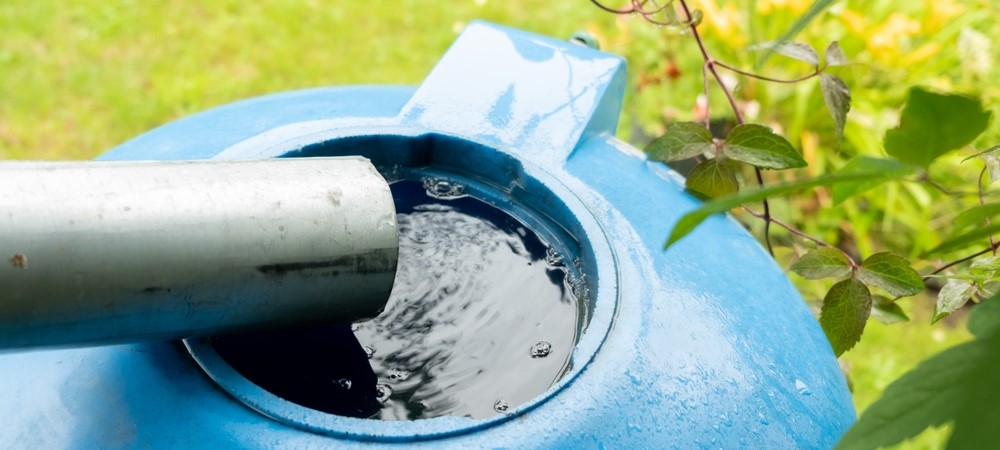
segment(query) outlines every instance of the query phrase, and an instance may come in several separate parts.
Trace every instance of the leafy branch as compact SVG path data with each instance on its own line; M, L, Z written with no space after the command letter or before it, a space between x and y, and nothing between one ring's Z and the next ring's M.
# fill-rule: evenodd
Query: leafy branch
M919 169L920 181L947 192L926 177L926 168L941 156L969 144L986 128L990 114L974 99L958 95L940 94L917 88L912 89L898 127L886 133L884 143L888 159L861 157L851 160L835 173L768 187L763 184L762 169L781 170L805 167L807 163L787 140L763 125L747 124L731 89L723 80L717 68L767 82L793 83L819 77L825 102L841 136L852 97L845 82L824 70L851 63L835 41L826 48L822 64L816 50L803 43L774 41L751 46L750 50L767 50L810 64L814 71L798 78L784 80L761 75L718 61L709 54L698 28L702 14L690 8L685 0L669 1L662 5L649 0L632 0L628 7L615 9L591 0L604 10L618 14L637 14L651 23L689 29L704 61L702 68L704 89L707 97L711 78L726 97L737 124L723 139L715 139L709 131L707 115L705 123L683 122L668 124L664 133L645 148L651 158L666 162L695 158L698 163L686 178L686 189L707 203L679 218L664 247L671 247L710 216L740 206L765 224L763 240L773 255L770 228L771 223L821 247L805 254L790 269L808 278L819 273L839 280L824 298L820 321L838 356L858 342L872 309L887 308L900 297L913 295L923 290L925 277L918 276L907 259L883 253L872 255L859 264L848 253L771 216L768 198L817 187L831 187L836 204L892 181L901 181ZM935 275L966 262L981 263L976 258L998 249L994 234L1000 233L1000 225L991 225L990 217L1000 213L1000 205L986 203L982 179L991 166L1000 177L1000 160L995 154L1000 147L976 154L986 161L978 183L979 208L972 208L957 216L955 232L924 256L960 250L982 239L989 239L988 249L943 265L929 275ZM949 280L938 296L936 320L956 310L968 300L989 292L980 282ZM740 192L737 163L746 163L753 168L758 188ZM893 300L873 302L870 287L888 292ZM762 201L763 212L756 212L744 205ZM977 222L986 226L968 229Z
M685 122L672 123L645 148L649 158L666 162L694 159L696 164L685 180L688 192L706 201L675 222L664 247L668 250L713 215L739 208L764 221L763 240L773 256L770 226L775 225L816 246L802 254L788 269L809 280L830 279L833 283L823 299L819 321L837 357L857 344L870 317L886 322L909 320L896 300L936 289L935 323L972 301L989 301L990 309L977 308L968 325L978 339L933 358L897 382L901 387L891 388L841 443L842 447L887 445L954 417L957 428L985 417L1000 426L1000 415L993 408L978 415L941 406L952 393L974 407L991 407L1000 397L987 402L954 388L955 383L990 388L1000 369L996 358L978 358L1000 350L1000 294L1000 244L995 237L1000 231L1000 203L987 202L989 183L1000 179L1000 144L964 159L981 158L983 167L977 176L976 205L962 205L962 211L950 219L952 231L933 247L918 255L922 258L962 254L922 276L906 258L883 250L862 258L773 217L768 200L819 187L830 189L835 206L891 182L916 182L955 199L968 194L944 187L929 177L929 167L945 155L968 146L986 130L991 115L976 98L911 87L897 127L886 132L882 142L886 157L857 156L832 173L766 186L761 171L802 168L808 164L790 142L766 126L747 123L730 86L723 81L718 68L764 82L790 84L818 78L823 100L833 119L838 139L842 139L852 99L847 83L827 69L852 64L835 40L827 46L822 58L811 46L788 40L831 2L817 0L796 27L779 40L753 45L748 50L765 50L809 64L812 70L800 76L786 79L762 75L715 59L707 50L698 28L704 14L690 8L685 0L666 0L662 5L653 0L630 0L625 8L613 8L592 0L601 9L616 14L636 14L652 24L688 30L701 54L704 97L708 99L712 79L725 96L737 125L722 138L713 137L706 105L703 123ZM753 168L757 187L740 189L740 162ZM951 443L968 442L968 429L956 430ZM908 399L906 389L936 386ZM763 212L756 212L746 204L762 201ZM917 397L931 405L913 403Z

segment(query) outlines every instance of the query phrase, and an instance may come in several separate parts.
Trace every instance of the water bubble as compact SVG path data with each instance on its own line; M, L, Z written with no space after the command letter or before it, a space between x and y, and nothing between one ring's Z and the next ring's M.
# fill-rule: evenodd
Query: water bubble
M589 288L586 283L586 275L582 275L578 277L570 276L568 280L570 287L571 291L576 298L581 300L585 300L589 298Z
M375 347L369 346L364 346L363 348L366 354L368 359L370 359L375 355L376 351Z
M423 186L429 195L436 198L449 198L458 197L464 195L464 185L441 178L425 178L423 181Z
M811 390L805 383L798 379L794 381L797 392L801 395L808 396L812 394Z
M552 349L552 344L546 341L539 341L531 347L530 354L532 358L542 358L547 356L551 353Z
M505 412L509 410L509 403L503 400L498 400L494 403L493 407L496 412L501 412L501 413Z
M390 386L386 384L376 384L376 398L379 402L383 403L388 401L393 392Z
M561 256L552 248L548 248L546 252L545 261L548 265L553 266L558 266L562 264L563 260Z
M336 380L332 382L339 387L340 387L347 390L351 389L352 385L352 384L351 380L344 378Z
M410 376L410 372L403 370L392 370L388 376L390 380L397 381L401 382L407 380Z

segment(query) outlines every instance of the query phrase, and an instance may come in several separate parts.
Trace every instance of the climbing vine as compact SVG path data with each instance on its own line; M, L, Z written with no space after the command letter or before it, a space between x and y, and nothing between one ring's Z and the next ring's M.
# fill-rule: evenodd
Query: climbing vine
M801 76L789 79L771 77L718 60L708 50L699 29L704 15L683 0L632 0L619 7L606 1L590 0L598 7L612 14L637 16L654 25L679 30L690 36L702 56L703 95L707 99L713 86L726 98L734 125L727 133L714 134L706 100L701 122L673 122L645 148L650 158L670 163L692 159L693 167L686 175L686 189L706 202L679 218L664 244L667 251L711 216L738 208L763 221L762 242L774 256L771 225L781 228L797 238L805 250L788 269L809 280L829 279L832 283L822 300L818 319L837 357L858 343L870 318L892 321L908 320L897 300L924 292L929 286L936 296L934 323L972 302L982 303L969 319L969 328L977 339L934 356L892 385L881 399L869 408L840 444L843 448L869 448L896 443L930 426L954 422L951 445L994 441L1000 436L1000 415L993 406L1000 398L990 381L1000 375L1000 325L1000 300L986 300L1000 296L1000 259L995 234L1000 233L1000 203L990 201L989 183L1000 180L1000 145L979 151L970 148L988 127L991 114L976 97L912 86L897 125L882 136L883 157L857 156L838 168L809 177L784 177L784 182L767 184L762 172L806 168L807 161L789 140L762 124L749 123L722 71L767 83L818 83L834 126L836 139L842 139L852 100L849 84L831 70L853 64L836 41L827 44L822 56L810 45L789 40L796 29L774 41L750 45L746 50L778 54L808 65ZM887 251L863 255L839 242L827 242L775 217L768 199L792 195L820 187L831 191L834 205L862 197L890 183L924 185L949 197L957 205L950 218L951 228L937 245L922 252L915 261ZM970 196L941 185L930 174L932 165L959 150L970 153L961 163L981 165L975 191L976 203L962 202ZM741 186L740 177L744 167L753 174L753 186ZM817 0L807 14L813 16L832 2ZM914 261L926 267L923 274L914 269ZM954 260L942 262L941 256L954 256Z

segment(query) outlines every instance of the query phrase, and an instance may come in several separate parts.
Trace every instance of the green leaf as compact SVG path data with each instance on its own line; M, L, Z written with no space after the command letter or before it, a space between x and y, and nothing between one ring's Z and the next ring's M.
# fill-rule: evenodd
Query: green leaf
M975 306L969 316L967 327L972 334L978 338L985 338L1000 332L1000 297L995 295Z
M926 252L921 256L926 256L939 253L947 252L963 248L977 241L982 240L984 249L988 244L987 238L992 235L1000 232L1000 224L993 224L988 227L976 228L968 232L948 239L932 249Z
M1000 293L1000 281L988 281L981 284L979 291L980 295L984 297L991 297L995 296Z
M699 9L690 9L690 18L686 18L682 19L675 8L671 5L673 0L669 0L657 11L662 11L666 19L664 23L669 26L674 27L681 30L686 29L692 26L696 26L700 24L703 18L703 12Z
M985 220L1000 214L1000 204L985 204L969 208L958 214L953 221L954 225L951 235L955 235L969 227L974 226L985 226Z
M691 16L690 20L684 21L683 24L685 26L697 26L702 22L703 18L703 12L699 9L693 9L691 12Z
M670 0L666 3L670 6L663 9L664 16L666 17L665 23L671 26L679 26L682 22L677 12L676 8L669 4L674 0Z
M803 43L787 41L770 41L750 46L749 50L766 50L773 51L788 57L809 63L815 66L819 66L819 57L815 50L810 46Z
M834 204L838 204L854 196L872 189L893 178L900 178L915 171L912 167L891 159L883 159L864 156L858 156L848 162L836 172L841 174L860 173L873 173L877 172L884 173L886 177L870 180L836 184L832 189Z
M971 159L978 157L982 159L989 174L990 183L1000 180L1000 157L997 156L1000 154L1000 145L995 145L985 150L967 157L962 160L963 163Z
M706 219L714 214L724 212L743 204L762 200L769 197L799 191L818 186L829 186L838 183L877 179L886 177L886 174L875 172L870 173L830 174L808 179L781 184L772 185L765 188L751 189L746 189L736 194L717 198L704 203L699 207L687 213L679 219L674 226L664 247L666 249L687 235Z
M679 122L667 125L664 134L654 140L647 146L645 151L654 159L668 162L691 158L706 152L715 150L711 134L704 125L693 122Z
M979 100L959 95L933 93L917 88L911 88L909 95L909 99L902 113L899 126L888 131L885 136L884 145L887 153L902 162L919 166L926 167L938 157L971 143L987 126L991 112L983 110Z
M988 172L989 174L990 183L1000 180L1000 157L991 154L987 154L982 156Z
M847 115L850 110L851 104L851 94L847 85L843 80L836 76L823 73L820 76L820 85L824 101L835 122L837 131L837 136L842 138Z
M837 445L836 449L873 449L892 445L915 436L928 427L953 422L953 429L947 448L983 448L1000 441L1000 407L1000 389L996 389L996 381L1000 376L1000 303L1000 297L994 296L973 308L968 321L968 329L977 339L951 348L921 362L918 366L889 385L880 399L868 407Z
M820 323L835 353L838 357L857 343L862 334L872 307L872 298L867 287L859 281L853 277L834 284L824 299L821 310Z
M976 288L974 283L956 280L951 279L947 282L939 292L932 321L934 323L946 317L966 304L976 292Z
M988 256L974 260L970 266L969 273L974 276L980 276L988 278L995 277L1000 269L1000 257L996 256Z
M850 61L839 46L838 41L833 41L828 46L825 53L825 61L828 66L841 66L850 64Z
M714 198L738 192L739 186L735 171L726 161L719 159L711 159L699 163L686 178L685 184L688 190L701 199Z
M833 3L833 0L816 0L804 14L799 15L798 19L791 26L777 41L782 42L790 41L802 30L817 17L828 7ZM760 62L763 63L773 52L769 51L762 57Z
M745 124L737 126L727 134L725 145L723 147L723 154L732 159L748 163L761 168L780 169L804 167L808 164L789 142L784 138L776 134L768 127L756 124Z
M879 287L898 297L913 295L922 291L924 287L922 277L910 267L910 263L906 259L887 252L873 254L863 261L856 275L859 280L867 285Z
M808 279L835 278L843 277L851 273L850 263L848 259L838 250L830 248L820 248L808 252L801 257L797 262L791 265L790 269L801 276Z
M584 30L578 30L573 33L568 40L573 43L581 45L591 49L600 50L600 43L596 36L589 32Z
M953 347L920 363L917 367L890 384L879 399L867 408L856 423L845 434L835 448L839 450L856 449L872 449L889 446L915 436L928 427L941 425L954 420L956 426L978 426L982 433L995 433L992 429L1000 428L994 423L977 423L976 419L962 417L961 423L956 419L963 415L963 411L985 404L1000 405L1000 389L981 389L984 379L992 382L997 375L997 343L995 339L991 341L976 340ZM998 442L990 438L979 443Z
M873 303L873 307L871 313L871 317L880 322L886 324L891 324L909 321L909 318L898 304L887 298L882 296L875 296Z

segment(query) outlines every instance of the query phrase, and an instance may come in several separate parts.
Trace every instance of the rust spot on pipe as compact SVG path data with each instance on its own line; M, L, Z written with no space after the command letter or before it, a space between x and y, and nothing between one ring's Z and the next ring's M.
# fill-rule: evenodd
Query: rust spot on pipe
M27 265L27 259L26 255L20 253L16 253L9 259L13 267L22 269L26 269Z

